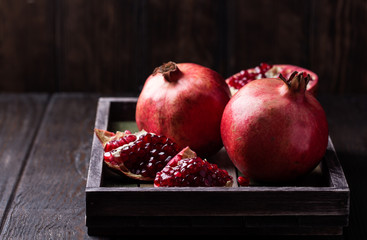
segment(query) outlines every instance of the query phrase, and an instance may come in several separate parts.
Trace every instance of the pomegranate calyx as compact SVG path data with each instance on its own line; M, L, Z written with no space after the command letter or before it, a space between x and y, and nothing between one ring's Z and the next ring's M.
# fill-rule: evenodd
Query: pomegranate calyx
M154 69L152 76L153 74L153 76L157 74L158 73L162 74L162 75L166 81L171 82L177 82L178 78L180 77L181 73L175 62L170 61L166 63L165 63L158 67Z
M305 72L301 72L299 73L296 71L295 71L290 75L289 79L287 79L281 74L280 73L279 77L288 87L292 92L300 92L304 93L306 91L307 85L311 78L310 74L306 74Z

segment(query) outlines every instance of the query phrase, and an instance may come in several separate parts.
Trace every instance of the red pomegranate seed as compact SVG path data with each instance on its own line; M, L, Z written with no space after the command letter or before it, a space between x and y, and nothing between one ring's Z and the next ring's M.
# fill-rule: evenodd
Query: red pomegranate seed
M260 63L260 65L252 69L252 70L253 71L243 70L236 74L228 78L227 81L228 85L236 89L238 89L242 87L248 83L249 82L260 78L264 78L266 77L265 73L270 69L272 68L272 65L265 63Z
M112 154L110 152L106 152L105 154L104 152L104 161L111 162L112 162L113 158Z
M244 176L239 176L237 179L237 180L241 187L242 186L249 186L250 180L250 179Z
M104 148L105 153L110 151L126 144L132 142L136 140L136 136L132 134L129 134L119 139L110 141L111 142L107 142ZM131 131L126 130L129 132ZM126 131L125 132L126 134Z

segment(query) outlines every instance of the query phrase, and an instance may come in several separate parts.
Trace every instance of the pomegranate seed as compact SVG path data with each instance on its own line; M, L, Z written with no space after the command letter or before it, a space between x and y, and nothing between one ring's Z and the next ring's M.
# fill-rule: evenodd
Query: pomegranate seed
M108 162L112 162L113 158L112 154L110 152L106 152L105 154L104 152L104 160Z
M109 152L110 151L126 144L132 142L136 140L136 136L132 134L128 135L127 135L121 138L116 140L112 140L105 145L104 150L105 152ZM127 130L126 129L125 133L131 132ZM129 132L126 132L127 131Z
M252 71L246 70L242 70L238 73L230 77L226 80L229 86L230 86L236 89L240 89L241 88L249 82L260 78L264 78L266 77L265 73L272 68L272 65L265 63L260 63L260 65L252 69L249 69Z
M260 66L261 72L264 73L268 71L272 66L266 63L261 63Z
M242 186L249 186L250 181L249 178L248 178L244 176L239 176L237 179L237 180L241 187Z

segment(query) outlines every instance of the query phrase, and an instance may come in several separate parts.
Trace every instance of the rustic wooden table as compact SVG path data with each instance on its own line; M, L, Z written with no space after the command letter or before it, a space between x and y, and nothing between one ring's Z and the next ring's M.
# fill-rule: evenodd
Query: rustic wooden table
M44 94L0 94L0 239L102 239L88 236L85 224L85 189L97 103L99 95L93 94L68 94L61 93L52 95ZM367 239L367 180L366 176L367 166L367 96L343 96L321 95L319 99L326 111L330 127L330 134L346 176L350 189L351 196L349 226L345 228L344 235L335 239ZM314 237L296 238L299 239L331 239L328 237Z

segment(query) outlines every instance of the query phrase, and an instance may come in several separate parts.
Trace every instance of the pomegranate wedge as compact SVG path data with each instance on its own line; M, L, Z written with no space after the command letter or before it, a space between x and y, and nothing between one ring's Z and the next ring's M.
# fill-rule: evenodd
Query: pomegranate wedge
M140 180L149 181L154 180L157 172L163 169L163 168L179 151L178 146L170 139L162 135L147 132L143 130L133 134L127 131L112 133L108 131L98 129L94 129L96 134L100 140L104 147L104 161L107 166L131 178Z
M188 147L186 147L179 153L164 167L162 171L158 172L154 181L154 187L186 187L184 186L200 187L198 186L207 187L217 186L224 187L228 187L232 186L233 182L232 178L227 171L219 168L216 164L212 164L204 160L197 156L197 154Z

